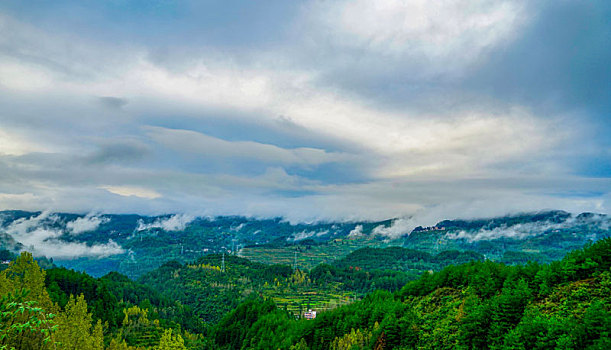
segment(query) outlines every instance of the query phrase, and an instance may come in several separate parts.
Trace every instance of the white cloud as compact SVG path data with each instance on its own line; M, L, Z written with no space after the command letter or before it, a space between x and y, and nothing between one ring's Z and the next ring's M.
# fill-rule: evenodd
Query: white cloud
M354 229L350 231L348 237L355 237L362 236L363 234L363 226L361 225L356 225Z
M138 231L147 230L153 228L160 228L166 231L181 231L185 229L187 225L195 219L193 216L184 214L178 214L169 217L165 219L158 219L153 222L154 223L146 224L140 220L136 229Z
M206 135L195 131L185 130L170 129L158 127L147 127L150 137L155 141L175 150L222 158L234 158L256 160L266 163L290 165L292 164L307 165L317 165L349 158L338 154L329 153L321 149L307 148L299 148L287 149L272 145L249 141L228 141Z
M247 225L244 223L242 223L240 224L239 225L234 227L230 227L230 231L238 232Z
M316 84L316 73L295 68L291 69L277 68L270 62L263 60L254 67L240 66L217 55L202 56L181 69L170 70L151 61L140 47L127 50L105 47L88 49L92 51L98 50L98 57L109 57L113 60L123 52L122 64L103 64L104 69L86 80L82 78L77 80L56 79L55 83L45 91L61 92L78 97L84 91L97 96L115 95L129 97L132 113L141 114L161 109L173 114L179 103L181 110L194 111L204 108L236 112L255 113L271 122L279 116L287 116L297 125L314 132L389 158L381 172L399 175L414 172L446 171L438 162L412 165L407 169L396 169L397 160L418 158L423 153L457 153L478 159L481 154L470 155L485 148L511 155L524 151L539 151L542 132L547 125L523 110L502 107L502 111L455 109L451 113L421 116L407 110L401 112L380 110L333 89L324 89ZM273 145L249 141L227 141L193 131L162 128L148 128L149 136L154 140L179 151L209 154L216 152L218 156L247 158L278 164L306 164L317 165L332 162L354 160L354 156L328 152L321 149L304 147L287 149ZM54 55L63 56L55 48L46 48ZM33 35L29 35L30 46L37 42ZM59 57L59 61L69 61L74 57ZM52 43L59 38L49 38Z
M559 223L546 221L529 223L522 223L509 226L505 225L491 229L482 228L476 231L461 231L445 234L448 239L464 239L470 242L485 240L495 240L505 238L518 240L530 237L538 236L552 231L576 227L576 221L573 216L565 221ZM601 230L607 230L611 221L608 217L598 216L598 215L585 221ZM577 234L584 234L578 230Z
M328 230L318 231L307 231L305 230L294 234L290 239L290 240L295 241L300 241L308 238L315 237L320 237L325 235L329 233L329 231ZM289 240L289 238L286 239Z
M392 239L398 238L405 235L409 235L414 228L418 226L416 222L411 218L400 218L392 221L391 226L387 226L382 225L375 227L372 233L374 234L388 237Z
M86 217L78 218L73 221L67 222L66 227L72 234L77 235L84 232L94 231L102 224L106 223L110 221L110 219L106 217L96 216L92 214L88 214Z
M42 211L39 215L29 218L25 217L14 221L6 229L9 234L19 234L24 235L28 232L40 226L45 221L52 223L58 221L58 216L54 215L49 211Z
M160 198L162 195L154 190L141 187L133 186L100 186L109 192L122 196L127 196L127 197L131 196L150 199Z
M482 54L506 43L515 37L527 17L522 1L462 0L429 1L425 0L383 0L375 1L359 0L355 1L345 0L343 1L316 1L306 5L304 12L308 13L310 27L318 31L320 41L331 41L333 46L361 50L379 56L389 56L399 60L416 60L426 73L436 73L460 70L476 62Z
M385 96L362 96L340 88L326 76L346 61L363 60L363 66L354 65L341 75L366 74L388 64L391 71L400 66L402 74L411 75L464 71L492 50L497 50L521 31L524 15L522 2L389 1L317 2L304 5L308 30L298 38L298 47L311 45L338 61L327 66L327 59L300 64L286 54L284 47L246 53L212 48L191 50L178 60L170 55L167 63L157 59L146 46L92 41L78 35L42 30L4 15L0 19L0 82L1 124L0 142L0 208L98 210L95 203L104 203L105 212L236 214L263 216L285 216L292 221L375 219L413 215L417 223L454 216L478 216L484 213L504 214L508 211L553 208L609 212L609 183L599 179L573 177L571 167L558 159L559 145L578 145L583 138L567 120L553 115L541 116L529 108L483 96L470 96L467 104L441 106L426 112L409 108L392 108L384 104ZM284 146L292 134L253 136L241 125L271 125L280 118L291 121L291 126L334 147L312 146L302 139L297 146ZM106 139L134 140L139 146L125 157L120 146L100 162L83 165L83 159L92 159ZM220 157L229 165L241 165L245 159L261 165L259 171L227 174L222 167L215 168L198 157ZM608 194L597 197L560 198L550 193L575 190ZM113 96L122 108L110 108L101 104L98 96ZM210 117L222 119L231 127L208 126ZM394 228L391 236L407 230L411 224ZM436 79L415 80L435 86ZM357 174L355 181L344 174ZM481 97L489 104L477 103Z
M57 221L58 217L46 211L37 216L19 219L13 222L5 228L6 232L10 235L18 242L23 244L25 250L32 252L35 256L43 256L61 259L71 259L81 257L90 257L99 258L123 253L125 251L117 243L111 240L104 244L96 244L90 245L79 242L65 242L59 239L63 233L62 229L55 228L50 225Z
M97 96L116 95L130 99L131 114L149 114L159 108L173 115L179 103L181 110L196 111L202 109L253 113L271 122L279 116L287 116L293 123L310 131L352 146L362 153L349 155L308 147L288 148L252 141L228 141L194 131L147 126L148 135L153 141L175 151L237 159L248 159L279 165L313 166L337 162L353 162L368 163L370 159L376 159L376 163L364 168L372 175L383 178L421 174L454 174L469 175L482 166L525 154L539 154L545 152L559 139L566 139L564 134L554 138L543 137L550 123L544 122L523 108L502 106L495 109L467 108L423 116L407 110L399 112L375 108L338 90L322 88L316 84L316 73L307 70L278 68L264 59L253 66L242 66L214 54L201 56L180 69L169 69L151 61L142 48L127 50L99 47L99 57L123 55L123 64L103 64L103 70L87 79L57 79L50 90L78 96L84 91ZM470 10L475 17L467 26L486 21L480 18L513 6L484 3ZM156 198L159 193L108 185L107 190L117 194ZM425 8L423 16L437 12L436 5L416 5ZM378 17L376 5L360 4L367 12ZM388 2L389 8L411 13L398 3ZM46 48L54 55L63 55L54 48ZM349 3L339 3L331 6L350 7ZM72 57L59 57L59 61L69 61ZM451 9L442 14L448 16L456 11ZM454 32L451 25L441 31ZM36 42L33 34L27 39ZM461 7L458 2L449 6Z
M52 87L53 78L46 69L38 67L24 64L18 61L5 59L0 66L0 77L3 77L0 81L0 86L8 87L15 90L27 92L45 90Z
M0 155L12 155L16 156L23 155L28 153L42 150L42 147L11 132L0 129Z
M37 196L32 193L21 193L17 194L9 193L0 193L0 209L7 209L5 210L16 208L27 208L32 203L36 203L36 200L39 199Z

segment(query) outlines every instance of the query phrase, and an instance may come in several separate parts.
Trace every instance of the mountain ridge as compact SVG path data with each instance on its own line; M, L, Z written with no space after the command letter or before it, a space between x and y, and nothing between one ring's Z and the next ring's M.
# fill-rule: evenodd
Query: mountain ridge
M604 214L589 213L573 214L562 211L544 211L511 215L489 219L459 220L442 220L432 227L414 226L412 230L401 232L401 218L374 222L337 222L293 224L280 218L260 219L236 216L223 216L212 218L193 217L183 214L169 214L157 216L144 216L132 214L85 214L15 211L0 211L0 247L15 252L28 249L38 255L52 257L57 264L101 276L111 271L118 271L135 278L172 259L185 263L203 255L216 253L238 254L254 261L294 265L296 258L301 267L312 268L321 263L331 263L361 248L381 248L397 246L418 250L434 255L444 251L470 251L490 259L512 263L529 259L541 262L549 262L586 243L610 236L610 218ZM388 233L390 231L402 233L398 235Z

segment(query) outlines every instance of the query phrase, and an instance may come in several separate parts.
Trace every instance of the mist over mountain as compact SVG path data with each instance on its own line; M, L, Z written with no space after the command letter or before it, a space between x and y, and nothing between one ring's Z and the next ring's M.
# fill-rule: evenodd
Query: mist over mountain
M401 246L436 254L446 250L472 251L494 260L511 262L511 256L519 260L551 261L588 242L603 239L610 235L611 219L605 214L584 213L576 215L561 211L553 211L514 215L487 219L457 220L443 220L432 226L416 226L413 218L401 218L371 222L339 222L291 223L280 218L260 219L235 216L227 217L198 217L180 214L153 216L102 214L77 214L44 212L4 211L0 214L1 248L16 252L27 250L38 256L52 257L57 264L84 270L95 275L101 275L114 270L135 276L150 270L169 260L188 261L207 254L220 253L244 255L256 260L262 260L255 252L267 249L275 249L289 253L314 246L321 251L318 262L332 261L363 247ZM340 242L348 244L349 248L337 251L332 247Z

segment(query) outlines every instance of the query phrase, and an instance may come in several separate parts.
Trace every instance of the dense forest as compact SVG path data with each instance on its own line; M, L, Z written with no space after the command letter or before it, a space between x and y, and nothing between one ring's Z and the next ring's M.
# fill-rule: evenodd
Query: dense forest
M269 302L248 301L222 319L209 335L217 347L223 349L245 348L268 349L409 349L413 348L448 349L460 348L469 349L611 349L611 240L607 239L571 253L560 261L545 265L533 263L520 266L512 266L486 261L447 267L440 272L423 274L418 280L409 283L396 293L380 290L370 294L362 300L324 313L312 321L296 320Z
M233 256L206 256L187 264L171 262L135 281L115 272L99 278L62 268L42 268L27 251L14 259L0 274L0 349L409 349L413 348L516 349L611 349L611 239L605 239L572 252L559 261L548 264L529 263L511 266L478 258L460 265L450 265L437 272L425 272L418 279L407 282L389 270L357 270L350 264L398 254L398 250L382 251L362 251L334 265L321 265L311 271L303 271L284 265L264 265ZM306 320L287 300L308 296L300 301L305 308L314 304L316 294L335 294L344 302L330 305L313 320ZM421 262L445 259L444 256L418 256ZM406 253L405 261L416 258ZM364 294L349 293L357 289Z

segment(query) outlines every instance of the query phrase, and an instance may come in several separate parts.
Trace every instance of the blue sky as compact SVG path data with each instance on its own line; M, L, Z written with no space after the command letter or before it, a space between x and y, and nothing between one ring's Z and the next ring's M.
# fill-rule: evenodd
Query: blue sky
M0 208L87 212L186 213L194 215L230 214L260 216L284 216L293 221L379 219L413 215L426 224L442 218L488 216L543 209L611 213L611 4L607 1L465 1L386 0L374 1L114 1L2 1L0 12Z

